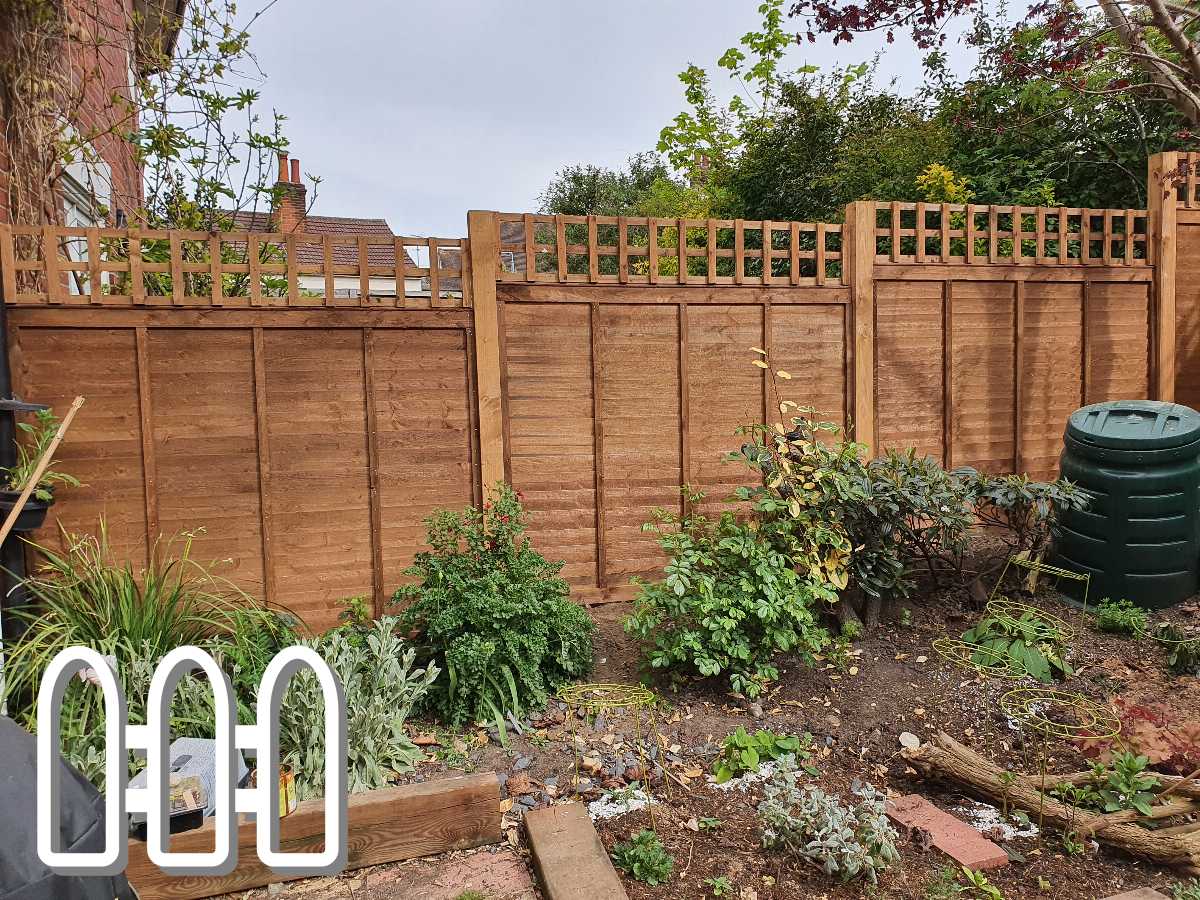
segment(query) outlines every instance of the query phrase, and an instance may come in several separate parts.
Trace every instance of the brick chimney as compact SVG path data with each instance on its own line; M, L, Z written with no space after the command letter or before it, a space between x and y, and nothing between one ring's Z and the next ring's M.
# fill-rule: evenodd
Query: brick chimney
M289 161L287 152L280 152L278 156L279 170L275 187L278 195L277 204L272 217L274 226L281 232L303 232L306 212L306 188L301 179L300 172L300 160L291 158L289 172Z

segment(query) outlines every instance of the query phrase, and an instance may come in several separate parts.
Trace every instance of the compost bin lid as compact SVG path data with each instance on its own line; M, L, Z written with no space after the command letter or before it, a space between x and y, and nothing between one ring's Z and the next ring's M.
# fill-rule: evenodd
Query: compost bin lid
M1129 401L1112 401L1085 406L1072 414L1068 420L1067 435L1082 443L1097 447L1135 451L1176 448L1200 441L1200 413L1184 405L1160 401L1133 400Z

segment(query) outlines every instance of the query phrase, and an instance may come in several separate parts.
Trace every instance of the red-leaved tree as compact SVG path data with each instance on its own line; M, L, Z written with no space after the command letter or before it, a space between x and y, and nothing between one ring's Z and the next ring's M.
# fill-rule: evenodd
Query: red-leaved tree
M1042 73L1084 93L1119 93L1138 92L1170 104L1191 124L1200 126L1200 4L1194 0L1096 0L1090 3L1043 1L1031 6L1021 29L1044 29L1046 54L1037 61ZM981 13L990 0L796 0L790 14L806 23L802 36L814 41L818 34L832 35L835 43L851 40L857 34L882 31L890 42L898 31L908 31L918 46L929 50L944 42L947 26L956 19ZM1098 85L1090 75L1099 64L1118 56L1126 59L1146 75L1143 81L1116 80Z

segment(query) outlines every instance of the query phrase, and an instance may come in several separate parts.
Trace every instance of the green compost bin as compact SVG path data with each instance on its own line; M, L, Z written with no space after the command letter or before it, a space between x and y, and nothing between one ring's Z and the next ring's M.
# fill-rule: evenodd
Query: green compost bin
M1149 609L1162 609L1193 595L1197 589L1200 560L1200 413L1183 405L1157 401L1113 401L1086 406L1073 413L1068 420L1061 459L1061 475L1082 487L1092 499L1085 511L1066 511L1061 515L1054 545L1054 562L1072 570L1091 575L1088 601L1093 604L1103 599L1127 599Z

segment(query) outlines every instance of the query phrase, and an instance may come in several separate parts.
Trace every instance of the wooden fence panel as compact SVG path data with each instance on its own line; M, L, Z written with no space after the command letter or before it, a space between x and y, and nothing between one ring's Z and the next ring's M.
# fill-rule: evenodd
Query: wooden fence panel
M881 450L915 448L921 453L931 455L945 462L945 447L943 394L945 381L944 352L944 309L946 285L938 282L879 281L876 286L876 430Z
M1020 415L1020 457L1017 471L1025 471L1035 478L1052 478L1057 476L1063 433L1068 416L1082 404L1082 306L1085 286L1081 284L1030 283L1024 286L1020 371L1021 392Z
M380 548L383 587L386 595L406 579L402 572L425 545L424 518L439 508L460 509L476 500L478 480L474 472L467 336L464 330L398 330L373 328L372 369L374 416L378 437L378 477L380 497Z
M951 413L951 455L954 466L966 465L990 472L1010 472L1014 470L1014 433L1015 397L1014 349L1016 288L1012 282L953 282L951 343L953 398Z
M442 312L234 311L195 315L187 311L10 309L17 393L63 409L78 392L89 398L58 456L63 468L87 482L83 488L64 490L39 538L58 546L57 521L75 532L94 533L104 515L116 555L141 567L156 536L196 530L192 554L200 561L221 560L218 571L252 595L268 598L293 610L317 631L335 624L343 598L373 596L377 610L403 578L403 569L424 544L423 517L438 507L463 508L478 492L466 311Z
M1176 332L1175 348L1177 377L1175 383L1176 401L1200 409L1200 277L1196 277L1200 270L1200 211L1191 208L1178 210L1177 251L1178 277L1175 282Z
M24 328L18 315L11 315L14 389L18 395L50 405L61 413L80 392L88 396L88 406L77 417L70 436L56 454L57 467L78 477L84 484L78 488L63 488L49 523L33 539L61 547L55 522L60 522L72 532L94 534L101 516L105 519L114 553L141 563L147 559L147 524L139 404L137 338L133 329Z
M275 569L275 594L314 628L322 629L336 623L338 599L372 595L369 502L362 333L356 330L266 330L264 336L266 383L267 432L269 436L271 484L264 501L270 506L273 555L290 563Z
M1087 387L1087 403L1093 403L1111 399L1141 398L1150 395L1151 371L1149 348L1151 310L1149 284L1093 283L1088 285L1087 306L1087 340L1088 344Z
M204 528L195 538L193 546L197 560L231 560L221 572L251 594L260 595L264 587L264 572L254 387L254 345L248 329L148 329L145 344L151 393L148 467L154 468L158 526L149 528L148 538Z
M683 477L680 432L680 312L678 307L606 304L596 306L597 387L600 399L602 526L604 557L603 582L622 585L635 575L649 577L660 570L665 560L652 536L640 531L656 507L678 510Z
M847 306L838 304L775 304L769 307L769 347L774 368L788 372L793 378L776 380L779 397L773 391L768 399L769 422L780 421L778 403L782 399L813 407L821 419L845 426L848 402L847 381Z
M505 404L509 434L509 469L511 483L522 492L533 514L530 532L536 545L548 558L566 560L563 576L573 585L595 585L597 566L596 518L590 308L582 304L504 304L501 358L505 367Z

